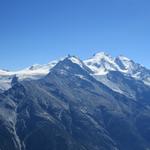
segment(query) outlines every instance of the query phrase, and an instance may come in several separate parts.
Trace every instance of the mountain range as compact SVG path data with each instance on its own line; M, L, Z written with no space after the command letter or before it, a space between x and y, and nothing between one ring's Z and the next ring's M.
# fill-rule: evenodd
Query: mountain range
M90 59L82 60L75 56L68 56L62 59L51 62L45 65L34 65L20 71L13 72L4 70L0 70L0 150L84 150L150 150L150 70L143 66L126 57L121 55L115 58L103 52L94 54Z
M74 63L76 63L81 66L81 64L83 64L90 70L89 73L95 78L108 86L115 91L122 93L124 93L122 89L116 83L111 80L109 80L109 78L113 72L116 73L114 72L120 73L126 77L133 78L136 80L143 82L144 84L150 86L150 70L145 67L122 55L119 56L115 58L104 52L99 52L94 55L89 59L81 61L78 57L72 56L72 59L70 55L70 57ZM11 72L13 71L0 70L0 89L1 91L8 90L11 86L11 82L14 76L18 77L20 81L29 79L34 80L40 79L41 78L47 75L50 71L59 61L63 60L68 57L68 56L64 58L59 60L52 61L47 64L42 65L36 64L22 70Z

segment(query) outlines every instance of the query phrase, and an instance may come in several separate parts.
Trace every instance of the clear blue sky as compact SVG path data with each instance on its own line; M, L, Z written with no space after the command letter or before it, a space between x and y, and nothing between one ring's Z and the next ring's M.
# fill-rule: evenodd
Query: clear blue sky
M42 64L54 59L59 58L68 54L72 54L80 56L83 59L89 57L95 52L103 50L115 56L116 55L123 54L150 68L150 0L1 0L0 3L0 68L4 68L14 70L26 67L33 64L38 63Z

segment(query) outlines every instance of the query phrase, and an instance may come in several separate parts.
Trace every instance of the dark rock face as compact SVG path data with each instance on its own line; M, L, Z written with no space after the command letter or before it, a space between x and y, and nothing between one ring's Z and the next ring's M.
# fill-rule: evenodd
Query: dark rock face
M28 81L16 82L12 88L0 95L0 149L3 150L76 150L146 150L150 149L150 108L149 97L145 93L150 93L150 88L143 86L142 92L135 90L139 94L136 101L113 91L89 75L89 70L83 66L83 68L67 59L57 64L45 78L35 81Z

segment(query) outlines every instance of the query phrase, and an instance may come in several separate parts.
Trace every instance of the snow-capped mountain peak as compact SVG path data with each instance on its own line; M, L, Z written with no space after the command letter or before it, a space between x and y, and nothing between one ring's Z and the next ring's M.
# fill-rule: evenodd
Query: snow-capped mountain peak
M125 75L130 76L138 80L140 80L149 85L150 85L150 70L137 63L136 63L132 60L127 57L120 55L114 58L108 54L104 52L101 52L97 53L91 58L84 61L85 64L93 71L93 75L95 76L99 76L108 74L111 71L118 71L124 74Z
M103 60L112 61L113 59L110 55L104 52L99 52L95 54L94 54L92 58L90 58L94 60L92 61L98 61Z
M118 67L114 62L114 58L107 54L108 53L102 52L98 52L100 53L95 53L97 54L93 55L93 57L89 59L84 61L85 64L97 75L103 75L108 73L108 71L113 70L111 71L116 70L117 70L117 66Z
M119 57L114 58L108 54L104 52L100 52L96 54L91 58L84 61L84 63L93 71L95 75L104 75L108 73L110 72L108 71L118 71L123 73L130 74L130 75L135 73L135 69L138 69L136 68L140 66L134 62L130 59L122 55L118 56Z
M83 63L79 58L75 56L70 56L70 55L66 58L69 60L73 63L79 65L82 69L84 65Z

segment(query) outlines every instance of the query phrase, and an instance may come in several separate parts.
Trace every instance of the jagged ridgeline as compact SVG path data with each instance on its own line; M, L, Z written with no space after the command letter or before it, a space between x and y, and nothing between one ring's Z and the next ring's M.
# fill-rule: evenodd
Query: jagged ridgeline
M83 61L74 56L68 56L60 60L51 62L46 65L34 65L23 70L14 72L2 70L0 72L0 150L149 150L150 148L150 70L124 56L119 56L114 58L103 52L95 54L92 58Z

